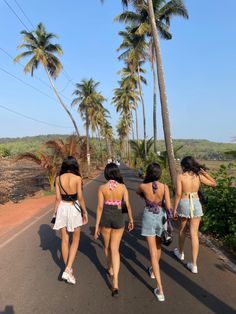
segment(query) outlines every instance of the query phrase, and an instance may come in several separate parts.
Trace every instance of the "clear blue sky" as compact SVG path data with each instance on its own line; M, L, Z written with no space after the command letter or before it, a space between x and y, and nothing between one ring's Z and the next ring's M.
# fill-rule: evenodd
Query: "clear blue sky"
M219 1L193 0L185 0L190 16L189 20L174 18L171 24L171 31L174 38L170 41L161 41L162 54L164 65L172 133L173 138L184 138L207 139L220 142L229 142L232 136L236 135L236 96L235 92L236 80L236 21L235 17L236 5L236 0ZM124 66L117 58L118 54L116 49L120 43L118 33L125 25L113 22L114 17L123 10L119 0L106 0L103 6L99 0L76 1L39 0L17 0L34 25L42 21L49 32L54 32L60 36L58 40L63 49L64 53L62 60L66 73L77 83L84 78L92 77L97 81L101 82L99 89L109 101L105 104L111 113L111 122L114 127L119 117L110 103L119 78L116 72ZM73 132L73 128L67 116L56 101L41 94L4 73L0 69L0 105L19 112L36 119L61 126L49 126L25 119L7 111L0 107L0 137L11 137L58 133L62 134ZM5 4L3 0L0 0L0 46L13 56L17 54L16 46L21 42L20 32L24 27ZM55 98L54 94L50 89L35 78L24 74L20 65L14 65L11 59L0 50L0 67ZM148 86L144 88L148 131L148 136L152 136L152 77L150 69L147 64L147 74ZM65 102L70 106L73 84L62 73L55 83L66 97ZM29 22L22 14L14 0L7 0L25 24L31 29ZM160 110L158 110L158 137L163 138ZM71 110L77 121L82 134L85 132L77 111ZM44 72L40 70L35 73L39 78L47 82L47 78ZM142 125L141 107L139 113L139 125ZM140 129L140 136L144 133Z

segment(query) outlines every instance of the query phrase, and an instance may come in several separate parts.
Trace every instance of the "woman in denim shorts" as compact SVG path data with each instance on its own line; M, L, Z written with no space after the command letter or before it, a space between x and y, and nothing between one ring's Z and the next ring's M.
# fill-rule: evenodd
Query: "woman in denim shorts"
M149 249L151 260L151 265L153 266L148 268L149 274L151 278L156 279L157 287L154 291L155 295L160 302L165 300L160 273L159 262L161 254L161 237L162 233L166 228L166 212L163 206L163 201L165 201L165 205L168 210L171 206L168 186L158 181L161 176L161 169L160 165L156 163L152 163L147 167L146 174L145 178L142 184L138 187L137 194L144 198L146 205L144 209L142 221L142 230L141 234L146 237Z
M179 217L180 224L179 231L179 248L176 248L174 251L175 256L180 260L184 261L184 250L185 232L187 221L190 220L190 230L192 249L192 262L187 263L187 268L193 273L198 273L197 263L197 259L199 250L199 242L198 235L199 225L201 220L201 216L203 216L202 206L199 199L198 194L199 189L201 184L203 184L214 187L216 186L215 180L205 171L201 167L197 161L191 156L186 156L181 162L182 174L178 175L177 180L177 185L175 197L174 211L173 213L174 217Z

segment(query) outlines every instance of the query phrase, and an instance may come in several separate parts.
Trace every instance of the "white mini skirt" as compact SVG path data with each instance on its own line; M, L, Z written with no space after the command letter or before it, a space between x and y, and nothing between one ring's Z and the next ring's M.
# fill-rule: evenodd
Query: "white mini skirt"
M74 229L83 225L82 217L81 212L78 211L73 204L74 203L62 201L59 204L57 211L56 218L56 220L53 229L58 230L64 227L66 227L69 233L70 232L74 232ZM77 200L76 202L79 204Z

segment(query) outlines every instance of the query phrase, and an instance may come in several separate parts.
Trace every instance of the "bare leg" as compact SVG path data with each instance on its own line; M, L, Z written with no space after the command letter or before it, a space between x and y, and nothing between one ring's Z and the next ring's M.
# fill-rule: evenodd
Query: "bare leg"
M179 220L179 225L180 223L179 228L179 251L180 253L184 252L184 248L185 236L186 226L187 222L187 218L185 218L181 217Z
M198 234L199 226L201 219L201 217L195 217L190 220L190 233L191 237L192 251L192 260L193 266L196 266L197 264L197 260L199 249L199 241Z
M69 257L67 265L67 269L71 269L78 249L80 236L80 227L76 227L73 233L73 238L71 246L70 245Z
M124 228L119 228L121 229L112 229L111 234L110 246L111 250L111 254L113 270L113 287L114 289L118 289L118 277L120 266L120 255L119 250L120 244L124 230Z
M107 228L103 227L102 226L101 231L103 237L104 247L104 252L106 257L108 273L109 271L110 275L113 275L113 272L111 260L110 240L111 236L111 228Z
M161 243L160 238L159 238L155 236L148 236L147 239L149 250L150 255L151 259L152 269L155 276L157 282L157 286L160 294L163 294L163 289L161 280L159 262L161 254Z
M69 252L69 235L67 231L66 227L65 227L61 229L61 238L62 236L61 245L61 249L63 258L65 265L67 265Z

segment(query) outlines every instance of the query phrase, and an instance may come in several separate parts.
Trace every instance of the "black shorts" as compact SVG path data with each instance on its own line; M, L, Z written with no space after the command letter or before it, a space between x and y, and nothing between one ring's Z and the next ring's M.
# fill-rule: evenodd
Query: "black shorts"
M125 227L125 223L124 216L122 213L121 209L119 209L117 205L107 205L105 204L103 208L102 217L101 216L100 226L103 227L115 229L119 229Z

